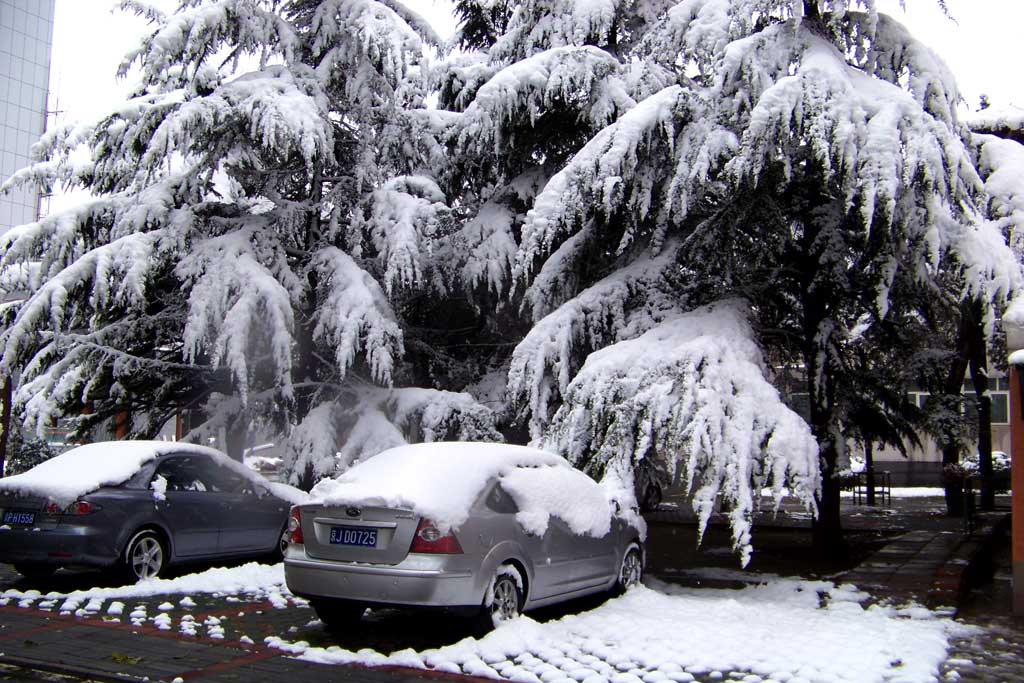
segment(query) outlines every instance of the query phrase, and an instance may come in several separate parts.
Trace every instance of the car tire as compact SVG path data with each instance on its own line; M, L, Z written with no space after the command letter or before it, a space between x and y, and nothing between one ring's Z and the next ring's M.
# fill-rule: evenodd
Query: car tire
M331 629L336 629L354 625L360 621L365 611L365 606L342 600L322 599L310 600L310 605L326 628Z
M638 543L632 541L627 548L623 556L619 569L614 588L617 594L625 593L627 589L641 582L643 575L643 556L642 551Z
M25 578L34 581L47 579L54 575L59 566L50 564L38 563L17 563L13 565L15 570Z
M281 531L275 546L266 556L266 560L271 564L277 564L283 561L287 549L289 533L286 525Z
M135 533L126 546L122 560L122 568L124 576L129 582L134 583L144 579L157 578L164 572L168 563L168 554L166 544L155 531L146 529Z
M644 513L654 512L658 509L662 501L663 497L662 489L658 484L651 482L645 488L640 504L641 512Z
M521 615L524 605L523 577L515 565L505 564L499 567L487 590L481 616L481 625L484 630L490 630Z

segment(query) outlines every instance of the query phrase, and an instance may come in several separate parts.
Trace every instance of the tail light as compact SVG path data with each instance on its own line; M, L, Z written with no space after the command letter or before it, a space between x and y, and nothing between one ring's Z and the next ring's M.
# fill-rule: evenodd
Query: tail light
M453 533L442 534L434 522L427 519L421 519L412 540L409 552L414 553L449 554L462 554L463 550Z
M300 511L298 506L291 507L288 525L288 542L294 544L304 544L303 531L302 531Z
M78 500L63 508L53 502L46 504L45 511L47 514L58 515L60 514L65 515L78 516L87 515L100 510L101 506L85 500Z

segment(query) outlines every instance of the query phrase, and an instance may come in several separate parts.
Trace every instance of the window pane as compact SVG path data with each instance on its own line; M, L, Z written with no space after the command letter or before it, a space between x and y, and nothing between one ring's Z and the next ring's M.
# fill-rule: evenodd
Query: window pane
M1008 393L991 393L992 403L992 422L995 424L1008 424Z

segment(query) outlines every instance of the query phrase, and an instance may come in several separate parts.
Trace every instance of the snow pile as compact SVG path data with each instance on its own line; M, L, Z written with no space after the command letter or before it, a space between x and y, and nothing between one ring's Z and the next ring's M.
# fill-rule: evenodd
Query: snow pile
M172 579L150 579L131 585L106 588L94 588L63 593L55 592L47 593L46 598L65 598L60 611L75 611L81 602L94 601L99 606L104 600L116 599L119 608L123 612L123 600L173 594L244 594L255 600L269 599L271 595L289 594L285 584L283 564L267 565L251 562L234 568L213 568L199 573L180 576ZM23 600L28 597L39 598L39 591L22 591L11 589L0 593L0 601ZM179 604L185 607L194 606L194 602L187 603L183 600ZM146 618L144 605L138 617Z
M304 502L308 495L293 487L268 481L242 464L211 448L180 442L150 441L112 441L82 445L43 462L24 473L0 479L0 491L26 496L39 496L65 506L80 497L103 486L118 485L132 477L147 463L162 455L172 453L192 453L205 456L256 484L270 489L273 494L293 504ZM167 483L155 481L153 485L154 499L163 499Z
M922 608L906 610L860 604L868 597L851 587L824 582L776 579L766 584L737 591L679 588L657 583L655 589L639 586L593 610L542 624L526 616L505 624L481 639L468 638L450 646L419 652L404 650L388 655L366 650L354 652L338 647L319 648L270 636L266 642L308 661L325 663L405 666L529 683L574 679L594 683L650 683L712 679L876 683L884 681L935 681L950 638L965 628Z
M529 532L542 535L551 515L563 518L575 532L601 536L609 530L612 505L601 489L587 476L573 469L559 456L536 449L502 444L439 442L394 448L358 464L335 479L322 481L310 492L313 501L331 505L380 506L407 509L432 520L443 531L459 528L468 518L470 510L489 481L499 478L520 507L519 520ZM565 494L572 490L571 501Z
M534 468L518 468L501 477L502 488L509 493L519 508L515 518L528 533L540 536L546 531L551 515L565 521L574 534L602 537L610 531L610 504L602 488L598 486L586 474L574 469L558 467L538 467Z

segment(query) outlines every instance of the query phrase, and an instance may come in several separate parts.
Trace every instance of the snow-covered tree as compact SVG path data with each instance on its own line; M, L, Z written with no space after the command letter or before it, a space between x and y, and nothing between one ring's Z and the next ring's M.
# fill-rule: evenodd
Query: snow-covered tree
M154 28L126 58L121 72L140 74L132 97L99 121L60 127L47 134L33 150L38 161L8 182L81 187L92 197L80 205L10 231L0 238L3 268L29 264L21 285L29 294L6 327L0 371L22 370L16 397L30 426L43 427L58 415L75 417L81 433L130 409L133 435L151 435L177 410L203 411L194 439L225 430L229 449L239 454L247 429L264 429L286 437L293 479L307 483L341 464L374 452L363 419L391 431L377 439L499 438L490 411L463 393L388 393L391 386L435 386L423 364L416 301L427 277L427 258L447 213L444 194L427 173L438 150L414 143L430 119L424 115L426 53L439 42L426 22L397 2L372 0L185 0L171 16L134 0L124 0L121 7L149 18Z
M456 163L445 187L479 209L462 231L468 242L488 255L487 283L510 295L534 324L509 361L509 392L536 442L554 446L597 471L622 471L649 457L685 477L705 523L714 494L721 492L732 502L735 546L746 548L753 486L790 483L803 499L818 498L820 542L839 541L838 483L833 476L844 463L847 438L857 438L867 395L882 398L878 374L859 371L874 345L893 342L883 328L921 320L914 298L943 290L982 302L986 318L1020 286L1019 268L998 226L985 219L983 186L955 110L959 99L954 80L939 58L868 0L683 0L679 2L532 0L516 4L461 2L464 44L480 50L450 65L441 81L443 105L459 113ZM798 370L810 401L809 431L789 412L770 384L779 366ZM892 396L892 438L908 428Z

